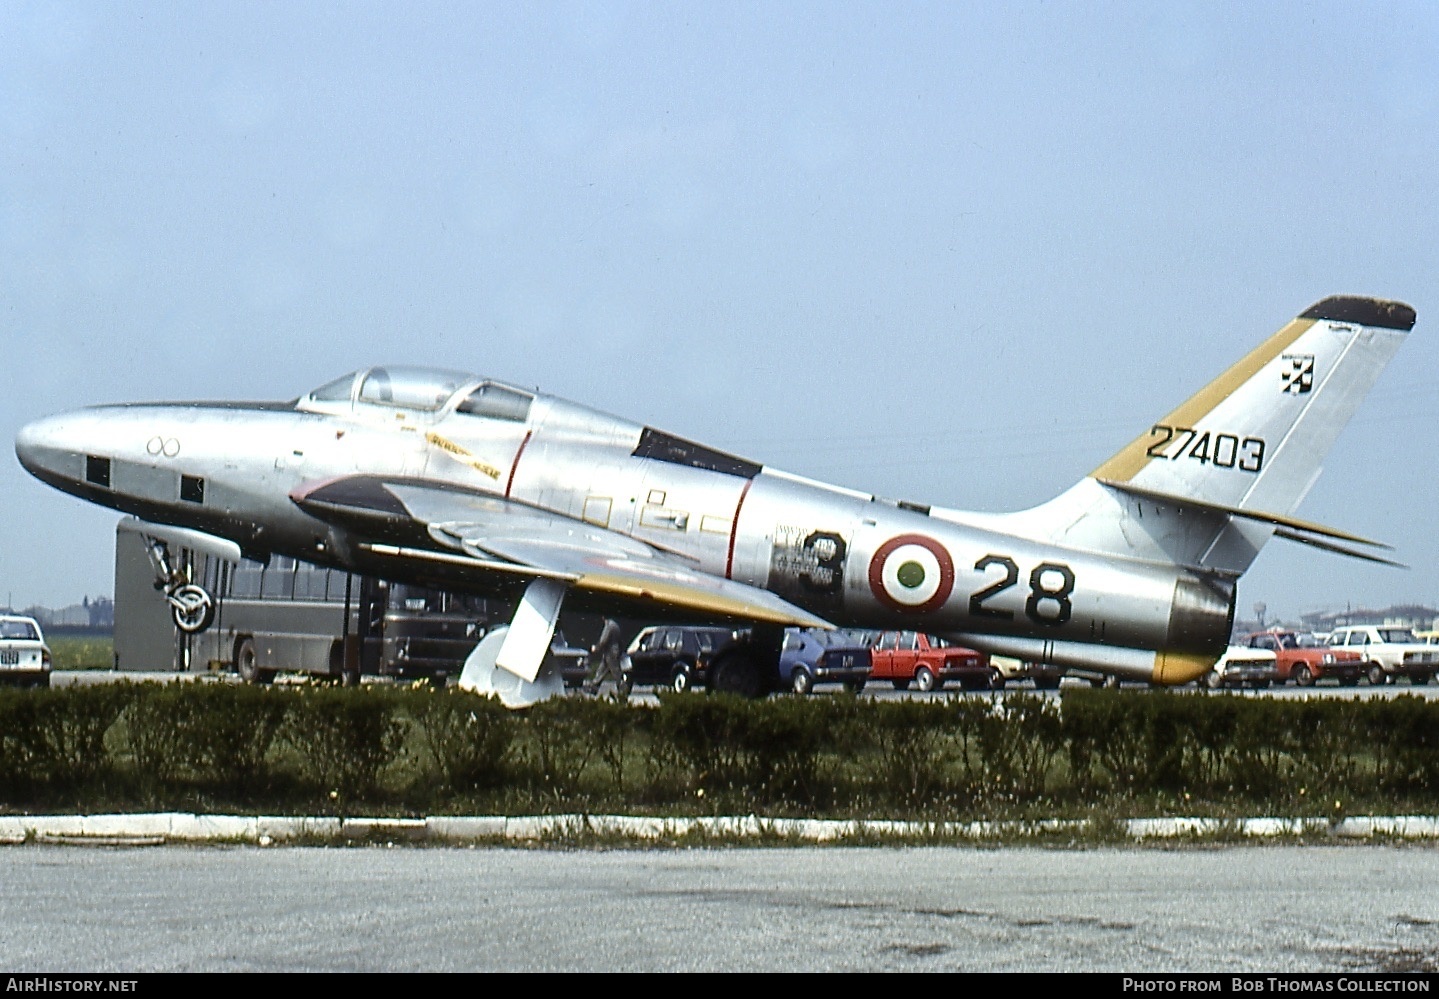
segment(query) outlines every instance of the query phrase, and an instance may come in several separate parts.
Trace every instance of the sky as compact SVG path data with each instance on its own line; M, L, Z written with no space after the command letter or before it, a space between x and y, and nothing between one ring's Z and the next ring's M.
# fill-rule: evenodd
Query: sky
M0 13L0 437L43 415L95 403L173 399L289 399L357 367L396 362L459 368L564 396L779 468L894 498L987 512L1027 508L1060 493L1309 305L1334 293L1400 299L1418 309L1417 326L1331 453L1298 516L1392 543L1406 570L1367 565L1276 539L1239 583L1240 615L1262 601L1271 619L1352 607L1439 603L1439 396L1431 385L1439 344L1439 4L1323 2L687 3L62 3L10 0ZM10 449L0 460L0 601L57 607L113 592L115 514L49 488L25 474Z

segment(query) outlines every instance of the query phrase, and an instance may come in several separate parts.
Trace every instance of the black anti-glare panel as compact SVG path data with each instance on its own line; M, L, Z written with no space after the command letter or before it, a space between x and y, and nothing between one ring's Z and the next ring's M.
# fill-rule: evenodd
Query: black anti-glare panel
M645 428L636 447L632 453L636 457L649 458L751 479L758 475L763 466L651 428Z

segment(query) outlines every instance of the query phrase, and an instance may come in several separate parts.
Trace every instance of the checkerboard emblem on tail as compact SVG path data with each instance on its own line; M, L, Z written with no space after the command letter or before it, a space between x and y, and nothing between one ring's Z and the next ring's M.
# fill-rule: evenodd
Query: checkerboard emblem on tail
M1312 391L1315 361L1314 355L1284 354L1283 359L1286 365L1282 370L1283 391L1292 394L1304 394Z

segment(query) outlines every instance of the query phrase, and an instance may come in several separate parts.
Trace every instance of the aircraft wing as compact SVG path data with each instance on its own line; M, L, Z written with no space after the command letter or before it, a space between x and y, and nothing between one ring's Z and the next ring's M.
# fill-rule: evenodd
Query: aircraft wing
M491 494L412 480L354 476L303 485L290 495L305 511L369 540L369 550L400 557L435 559L479 572L499 572L557 579L576 589L641 603L649 602L693 613L789 626L831 628L832 624L765 590L706 572L688 557L611 530Z

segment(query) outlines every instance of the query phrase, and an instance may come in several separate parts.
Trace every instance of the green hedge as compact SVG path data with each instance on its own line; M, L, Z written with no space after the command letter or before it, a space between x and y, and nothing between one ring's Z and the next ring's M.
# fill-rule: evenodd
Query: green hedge
M1159 691L1065 690L1062 699L1015 693L904 700L779 696L756 702L721 695L665 694L657 707L570 696L514 712L478 695L420 687L255 687L199 682L178 684L107 684L46 690L0 689L0 809L176 809L348 814L624 812L644 814L748 814L947 820L1052 816L1190 814L1434 813L1439 782L1439 703L1419 698L1297 699Z

